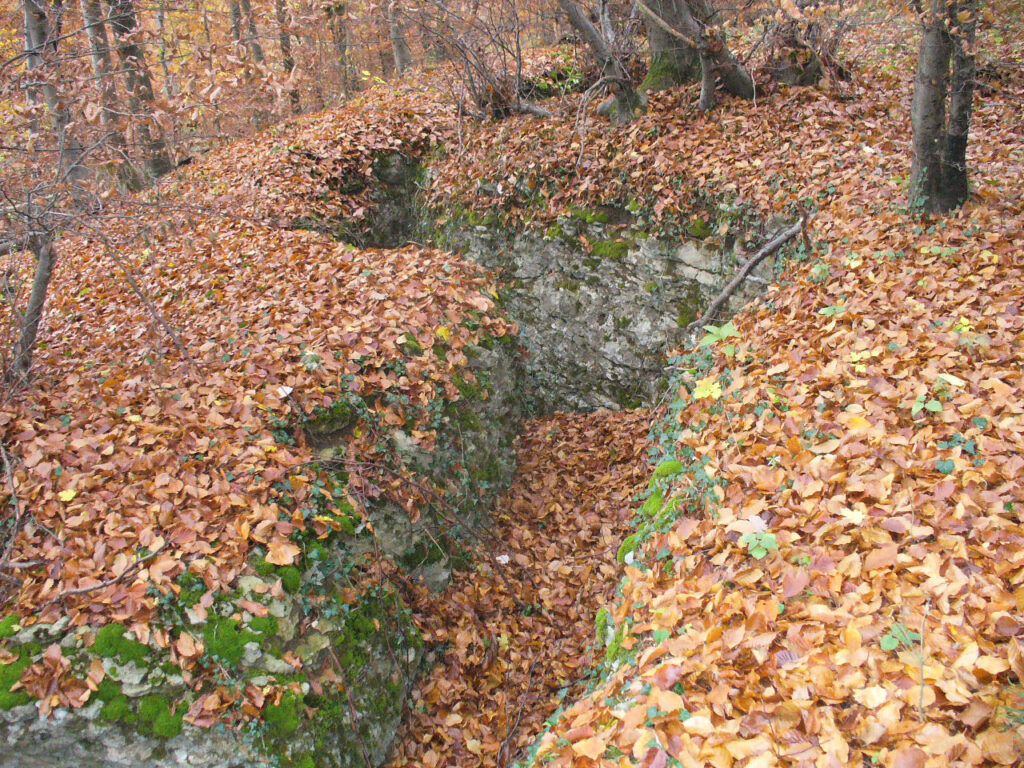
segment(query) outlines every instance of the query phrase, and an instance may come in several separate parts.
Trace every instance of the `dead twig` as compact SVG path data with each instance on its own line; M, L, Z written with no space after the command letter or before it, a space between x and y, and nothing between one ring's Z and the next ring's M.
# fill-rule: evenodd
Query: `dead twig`
M769 256L775 253L785 244L802 232L806 233L806 217L778 233L746 262L734 278L728 283L711 303L705 313L687 326L686 332L695 331L711 321L721 309L758 264Z
M132 563L119 575L90 586L61 591L58 595L40 606L37 610L40 614L51 606L62 602L69 597L97 591L116 584L135 574L143 565L154 558L168 547L170 541L166 541L156 549Z

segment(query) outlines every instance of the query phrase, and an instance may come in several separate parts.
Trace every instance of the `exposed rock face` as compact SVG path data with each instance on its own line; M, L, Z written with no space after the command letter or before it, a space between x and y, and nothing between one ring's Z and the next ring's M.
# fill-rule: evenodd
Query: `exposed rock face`
M485 266L503 272L510 287L504 309L520 324L521 339L529 352L527 366L532 391L544 409L581 409L634 407L653 402L665 384L666 355L687 342L686 326L699 316L738 267L733 252L709 248L696 239L677 242L651 238L634 229L612 229L606 222L565 219L546 233L504 233L483 225L453 235L454 245ZM769 261L755 269L754 277L730 300L729 313L756 295L772 268Z
M179 736L169 739L142 736L132 725L106 723L96 720L103 703L97 702L81 710L56 710L52 719L39 719L34 706L29 705L0 713L0 727L4 732L0 752L0 767L5 768L130 768L180 768L198 766L216 766L220 768L237 768L268 763L257 752L228 734L187 726Z

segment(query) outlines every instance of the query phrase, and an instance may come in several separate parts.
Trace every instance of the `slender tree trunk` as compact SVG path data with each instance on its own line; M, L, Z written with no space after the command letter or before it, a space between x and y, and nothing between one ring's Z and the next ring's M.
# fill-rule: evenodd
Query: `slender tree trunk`
M695 46L686 43L659 24L647 12L643 16L648 35L650 54L650 64L648 72L640 88L649 92L653 92L673 87L696 80L701 75L701 64L699 54ZM681 25L679 20L680 12L678 6L683 0L649 0L646 4L652 13L673 28L677 28Z
M174 76L170 69L168 62L166 34L166 15L165 0L158 0L156 16L158 41L159 61L164 77L163 88L165 97L169 100L174 99L175 91Z
M62 97L54 84L47 79L47 73L41 71L47 57L56 54L57 48L55 29L48 14L48 7L38 0L24 0L25 37L28 71L39 72L42 82L41 89L29 88L29 100L36 100L39 89L52 119L59 159L59 170L62 177L65 173L71 182L75 198L81 202L86 197L82 184L88 172L81 163L84 152L82 145L70 130L72 122L67 100Z
M394 68L399 76L412 67L413 62L411 50L406 39L406 28L403 10L398 0L392 0L388 6L388 19L389 33L394 63Z
M941 211L942 167L941 160L946 101L949 84L949 70L952 51L952 42L945 26L944 0L930 0L929 7L925 10L926 18L921 40L911 113L913 129L913 156L910 183L910 207L932 211Z
M941 207L946 211L960 206L969 198L969 189L966 156L976 73L975 51L976 21L979 0L960 0L957 9L959 30L953 37L953 62L949 111L942 151ZM958 18L966 13L966 20Z
M21 323L19 335L14 348L10 368L6 373L6 378L27 382L49 285L56 260L56 252L53 241L53 231L46 231L41 233L33 233L29 239L29 248L35 257L36 265L29 301L25 312L20 319Z
M753 81L746 69L741 66L729 48L721 31L710 32L709 28L715 13L706 0L686 0L682 3L684 24L690 24L693 31L699 33L698 41L704 67L713 65L715 74L729 93L744 99L753 99L756 93Z
M327 6L326 11L329 26L337 65L339 70L342 94L347 95L350 89L349 81L348 40L348 30L347 9L344 2L340 2Z
M614 122L627 123L631 121L637 112L643 110L643 102L635 90L631 79L613 53L608 43L580 7L574 0L558 0L559 6L568 18L571 24L587 43L601 70L602 76L608 80L614 101L613 107L609 116Z
M108 0L111 27L117 42L117 50L125 76L130 109L143 150L145 167L149 175L154 178L161 176L173 168L169 153L158 126L150 124L155 100L152 81L146 67L144 51L135 38L139 29L132 0Z
M259 38L258 30L255 17L252 11L250 0L240 0L240 9L243 16L246 28L246 33L245 42L255 61L261 65L265 63L265 56Z
M101 122L108 134L108 144L116 156L113 162L118 185L125 191L136 191L142 187L142 182L126 150L126 144L120 123L115 85L112 73L112 65L109 40L103 20L99 0L81 0L80 9L89 44L92 67L100 92L102 111L100 116Z
M291 80L295 69L295 63L291 45L291 38L286 0L276 0L275 4L279 35L279 42L282 60L282 67L285 75ZM293 113L297 114L301 113L301 105L299 91L293 87L289 88L289 97Z
M242 42L241 26L242 22L241 11L238 0L229 0L229 11L231 22L231 27L232 37L238 45Z

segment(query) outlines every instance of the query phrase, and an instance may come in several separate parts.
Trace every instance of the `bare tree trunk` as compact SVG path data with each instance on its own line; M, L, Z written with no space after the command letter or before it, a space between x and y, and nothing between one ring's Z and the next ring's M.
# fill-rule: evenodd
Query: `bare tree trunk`
M165 0L158 0L156 16L160 67L164 76L163 88L165 97L169 100L173 99L175 95L175 87L174 76L168 64L166 33L166 13Z
M291 45L291 38L286 0L276 0L275 4L279 35L279 42L282 59L282 67L286 76L291 80L295 69L295 62ZM301 102L298 90L291 86L289 90L289 97L293 114L301 113Z
M716 77L728 92L741 98L752 99L756 93L753 81L749 74L739 63L729 49L720 32L712 31L709 26L715 13L705 0L673 0L673 7L676 13L675 24L671 24L655 12L646 0L636 0L637 5L644 14L646 19L682 42L692 46L697 50L702 71L702 106L713 102L710 86Z
M976 72L975 45L978 0L959 0L957 11L958 33L953 35L953 63L950 99L947 124L942 149L941 207L946 211L960 206L969 198L969 187L966 158Z
M689 45L665 29L663 25L656 23L649 13L643 13L644 21L647 30L650 50L650 63L648 72L640 88L649 92L653 92L673 87L696 80L701 75L701 64L699 55L695 46ZM678 28L680 12L678 6L683 0L649 0L646 4L652 13L664 21L672 28Z
M136 191L142 187L142 182L126 150L126 143L119 121L117 99L114 80L112 76L112 65L109 40L103 20L99 0L81 0L80 8L89 46L93 72L99 88L102 108L100 118L102 124L109 134L107 141L117 157L113 162L116 168L115 175L118 185L125 191Z
M388 6L388 22L390 39L394 61L395 71L400 75L412 67L413 62L411 50L406 39L406 28L403 10L398 0L392 0Z
M941 211L942 168L941 157L946 101L949 84L949 72L952 42L945 27L944 10L945 0L931 0L925 12L927 16L921 39L911 114L913 129L913 156L909 190L911 207L931 211Z
M241 27L242 22L241 11L238 0L229 0L229 11L231 22L232 37L238 45L242 42Z
M250 0L240 0L240 8L246 27L246 32L245 43L257 63L262 65L265 61L265 55L259 40L258 30L255 17L252 11Z
M29 238L29 248L35 257L36 265L29 301L21 320L19 335L14 348L10 368L6 373L5 378L18 380L23 383L28 381L32 358L37 338L49 285L56 260L52 231L47 231L31 234Z
M43 73L42 95L53 122L54 130L61 153L62 164L60 170L62 174L68 170L73 180L81 181L85 170L79 165L83 152L82 144L69 131L71 116L66 100L61 98L56 88ZM28 68L30 72L40 70L44 64L47 56L56 53L56 38L46 7L38 0L24 0L25 37ZM30 100L34 98L35 89L29 89Z
M151 79L147 69L143 49L135 38L139 29L132 0L108 0L110 11L110 21L117 43L117 50L125 76L130 108L143 149L145 166L149 175L154 178L161 176L174 167L158 126L150 124L155 98Z
M608 80L614 101L613 109L609 115L613 122L624 123L630 122L638 111L643 111L643 101L637 93L628 74L614 55L608 43L580 7L574 0L558 0L559 5L573 26L587 43L601 70L603 78Z
M349 61L348 50L349 46L348 31L347 9L344 2L338 2L333 5L327 6L326 12L341 81L342 94L347 95L350 89L349 78Z

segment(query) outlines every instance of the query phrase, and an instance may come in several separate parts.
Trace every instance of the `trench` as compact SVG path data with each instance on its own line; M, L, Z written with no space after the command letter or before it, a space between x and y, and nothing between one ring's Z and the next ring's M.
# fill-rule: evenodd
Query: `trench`
M401 715L367 736L387 743L373 758L344 765L509 767L531 745L549 717L602 672L608 638L602 637L600 615L612 609L623 568L614 555L629 533L638 498L647 486L650 470L647 436L656 411L652 406L667 395L667 353L690 342L685 328L699 315L737 265L731 251L696 236L674 241L650 237L628 211L611 207L573 212L543 232L504 232L491 220L466 216L439 231L416 203L422 168L402 155L377 163L378 211L373 225L359 233L331 231L359 246L398 248L413 240L455 251L502 276L502 308L520 327L521 356L501 362L491 353L478 373L489 389L487 412L470 414L480 434L470 452L488 467L485 484L477 484L479 470L469 471L466 493L482 499L462 522L428 517L412 527L396 509L375 523L405 567L403 598L426 648L421 659L404 669ZM727 312L752 298L772 273L769 265L730 302Z

